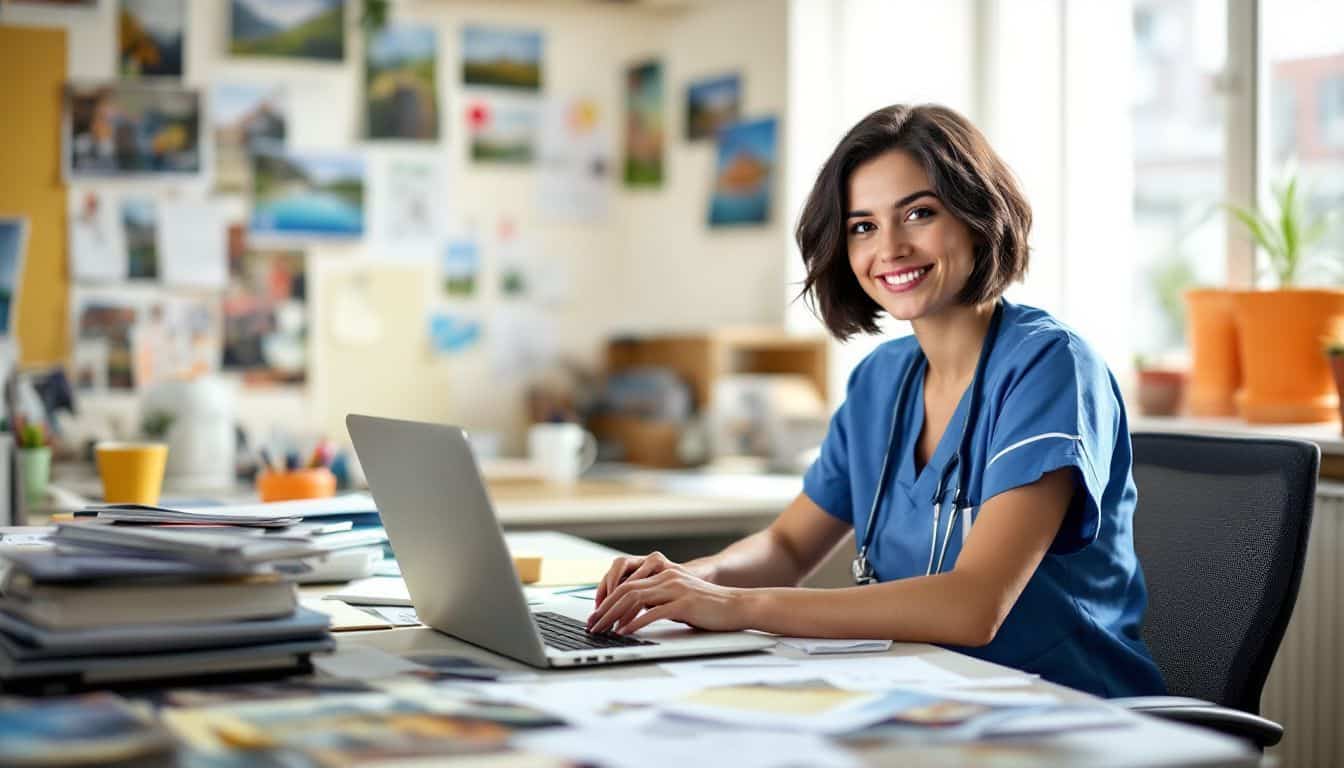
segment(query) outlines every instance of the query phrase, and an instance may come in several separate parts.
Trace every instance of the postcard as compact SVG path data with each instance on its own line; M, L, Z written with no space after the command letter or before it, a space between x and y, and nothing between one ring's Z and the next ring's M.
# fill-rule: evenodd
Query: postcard
M16 217L0 217L0 337L8 337L15 326L18 289L22 276L27 237L27 219Z
M446 180L449 173L436 152L415 156L393 156L384 159L371 187L369 216L377 227L375 231L380 247L376 252L394 260L430 261L438 247L450 212Z
M532 99L480 98L468 106L468 119L470 142L470 157L474 162L491 163L530 164L534 161L539 124L539 105Z
M120 6L118 39L120 72L123 77L146 76L181 77L183 73L186 10L184 6L186 0L118 0Z
M541 31L477 26L466 26L462 33L463 83L469 86L492 86L539 92L542 82L542 61L543 37Z
M128 272L128 261L123 223L119 219L118 201L108 193L100 190L71 188L69 195L69 266L72 280L83 283L94 282L120 281L126 279Z
M254 235L360 237L364 230L364 206L365 166L363 158L357 154L332 152L301 152L290 150L259 152L253 155L253 207L250 230Z
M435 29L430 26L391 24L370 34L367 44L365 77L366 135L372 139L402 139L436 141L439 135L436 74L437 48Z
M176 201L162 205L163 216L159 228L160 273L164 283L173 286L207 289L219 289L225 287L227 280L227 239L225 226L219 210L212 201Z
M442 251L441 262L442 284L443 292L449 296L463 298L471 297L476 293L480 268L480 244L474 233L466 233L452 238L447 242Z
M134 358L133 378L139 388L147 388L164 381L196 377L218 370L220 365L221 345L220 300L214 295L178 295L151 301L145 308L131 335Z
M626 133L625 140L624 180L627 186L660 186L663 179L663 161L665 136L664 119L662 63L657 61L648 61L629 68L625 75Z
M238 236L230 238L229 267L229 284L222 303L223 321L223 342L222 365L224 369L244 372L246 383L301 383L306 379L307 359L308 316L306 298L306 266L303 252L294 250L251 250Z
M765 223L770 215L774 171L777 161L777 131L774 117L724 127L718 134L717 163L709 216L710 226L747 225Z
M582 98L570 100L555 100L548 102L542 119L539 143L537 208L551 219L596 223L606 218L612 181L612 163L609 134L604 129L600 107L591 99Z
M156 279L159 274L158 235L158 213L156 200L151 197L126 197L121 200L121 220L126 251L127 268L120 278L139 279Z
M103 388L127 390L134 388L132 339L133 331L140 317L141 301L121 296L109 289L99 292L76 292L72 299L73 328L77 345L86 349L76 357L87 362L76 365L75 384L79 389L99 389ZM102 369L93 369L92 365L100 365Z
M737 73L699 81L690 84L687 89L686 122L686 139L693 140L714 137L720 128L738 121L741 97L741 78Z
M199 95L196 91L172 86L119 83L102 85L68 84L65 90L65 170L68 178L83 178L133 175L196 174L201 170L201 112Z
M212 131L215 143L215 191L222 193L242 194L251 190L251 152L283 145L287 135L286 92L283 86L240 83L217 83L212 88L210 98Z
M345 0L231 0L229 52L236 55L309 59L338 62L344 59Z
M430 346L433 353L438 356L448 356L461 353L474 346L479 342L482 332L480 319L469 315L444 311L432 311L428 320Z

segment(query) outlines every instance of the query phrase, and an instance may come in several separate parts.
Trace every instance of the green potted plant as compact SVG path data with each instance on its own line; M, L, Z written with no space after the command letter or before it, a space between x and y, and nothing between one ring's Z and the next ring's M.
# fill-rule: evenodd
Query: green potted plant
M1278 285L1274 289L1236 292L1235 298L1237 339L1244 384L1237 396L1238 411L1247 421L1269 423L1321 422L1336 419L1339 401L1327 360L1320 352L1319 339L1330 335L1336 318L1344 315L1344 289L1299 287L1299 281L1317 264L1310 261L1311 247L1325 235L1330 223L1327 217L1311 215L1299 193L1297 177L1290 176L1286 183L1272 189L1276 211L1271 213L1232 206L1227 208L1268 258L1268 270Z
M17 437L18 442L17 465L25 500L30 504L40 503L45 497L50 473L51 459L51 447L45 427L41 424L26 422L21 419L18 423Z

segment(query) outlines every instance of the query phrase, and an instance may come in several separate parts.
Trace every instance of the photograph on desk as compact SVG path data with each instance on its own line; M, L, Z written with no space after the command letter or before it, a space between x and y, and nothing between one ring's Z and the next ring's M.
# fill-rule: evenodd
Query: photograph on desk
M247 384L301 384L305 380L307 367L308 325L306 293L307 272L305 252L294 250L255 249L248 247L240 227L231 231L229 257L229 285L222 300L223 322L222 369L242 372Z
M138 175L183 177L197 175L201 169L201 106L198 91L162 84L122 83L68 83L64 89L65 109L65 171L67 180L106 178Z
M198 708L164 710L164 721L193 749L206 755L226 753L251 755L264 761L270 753L300 755L323 765L352 765L364 762L439 756L510 753L509 741L515 733L562 725L562 721L543 712L522 706L479 701L447 689L422 686L418 696L402 689L395 693L354 694Z

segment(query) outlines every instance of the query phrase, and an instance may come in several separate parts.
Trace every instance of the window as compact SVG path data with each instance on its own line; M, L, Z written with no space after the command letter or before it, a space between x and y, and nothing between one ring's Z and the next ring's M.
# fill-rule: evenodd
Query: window
M1227 282L1226 227L1220 203L1225 199L1226 159L1223 100L1218 93L1218 81L1226 63L1227 7L1223 0L1134 0L1133 29L1136 74L1132 107L1134 148L1135 293L1132 313L1134 352L1147 358L1170 355L1184 345L1184 290L1197 284L1218 285Z
M1263 46L1268 85L1269 124L1267 134L1273 140L1265 181L1278 184L1292 172L1297 173L1299 190L1311 215L1344 209L1344 32L1344 5L1337 0L1277 0L1261 3ZM1311 260L1309 252L1304 282L1339 281L1338 265ZM1344 227L1336 226L1317 247L1317 254L1344 252Z

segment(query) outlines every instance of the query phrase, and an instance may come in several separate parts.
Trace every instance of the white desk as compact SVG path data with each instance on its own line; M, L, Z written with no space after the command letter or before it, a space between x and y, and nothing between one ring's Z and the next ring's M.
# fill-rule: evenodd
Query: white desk
M1261 755L1234 739L1201 729L1125 713L1135 723L1128 727L1082 731L986 744L935 745L867 744L858 750L867 763L885 765L971 765L991 760L995 765L1070 766L1201 766L1206 765L1255 766ZM440 652L471 657L499 667L527 670L531 668L424 627L338 634L340 647L365 646L396 654ZM886 656L918 656L938 666L972 678L997 677L1014 674L1013 670L926 644L896 644ZM510 547L565 557L598 557L618 554L611 549L560 534L525 533L509 535ZM637 680L667 676L655 663L640 663L582 669L541 671L542 681L571 681L584 678ZM1065 699L1085 700L1089 695L1038 680L1032 689L1048 690ZM783 648L777 652L796 657L802 654Z

